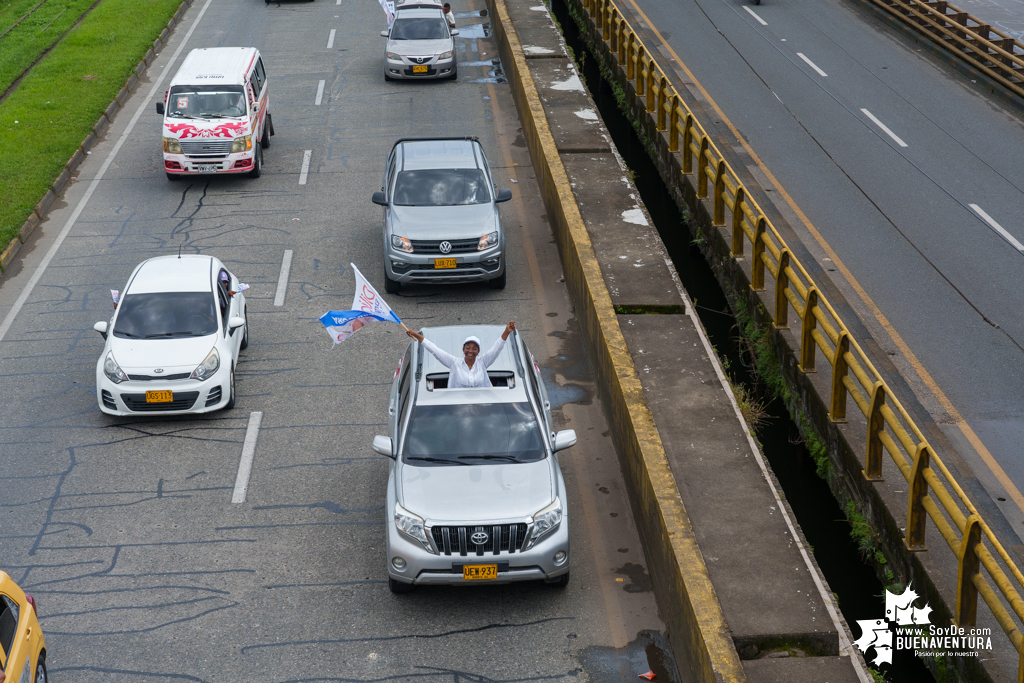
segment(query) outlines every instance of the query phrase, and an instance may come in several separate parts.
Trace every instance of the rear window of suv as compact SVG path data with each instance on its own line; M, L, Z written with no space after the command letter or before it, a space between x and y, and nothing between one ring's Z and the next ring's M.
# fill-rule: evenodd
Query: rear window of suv
M544 442L540 426L529 403L511 403L415 406L412 412L403 449L404 461L417 466L442 465L473 465L534 462L545 458Z
M401 206L446 206L480 204L488 203L490 199L486 178L481 169L427 169L403 171L398 174L392 203Z

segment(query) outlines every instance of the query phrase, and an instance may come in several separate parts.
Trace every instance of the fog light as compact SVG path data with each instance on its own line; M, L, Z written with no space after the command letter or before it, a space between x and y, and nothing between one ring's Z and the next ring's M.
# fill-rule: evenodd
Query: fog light
M393 557L392 562L393 566L398 570L403 570L406 566L406 561L401 557Z
M567 559L567 555L565 551L558 551L553 558L555 564L560 565L564 563Z

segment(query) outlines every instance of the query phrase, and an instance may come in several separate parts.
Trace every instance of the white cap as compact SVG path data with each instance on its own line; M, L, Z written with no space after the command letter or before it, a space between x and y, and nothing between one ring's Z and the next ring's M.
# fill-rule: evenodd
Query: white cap
M474 336L469 336L464 340L463 346L471 342L475 343L480 349L482 347L481 343L478 337Z

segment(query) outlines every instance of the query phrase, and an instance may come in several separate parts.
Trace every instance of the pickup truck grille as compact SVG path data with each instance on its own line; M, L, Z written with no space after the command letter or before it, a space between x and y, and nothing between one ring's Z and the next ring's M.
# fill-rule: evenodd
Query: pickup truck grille
M521 549L527 532L527 526L524 522L515 524L459 526L436 526L431 529L432 538L440 554L447 555L457 554L463 556L470 554L481 556L485 554L497 555L502 552L513 553ZM474 543L473 537L482 533L488 538L482 543Z

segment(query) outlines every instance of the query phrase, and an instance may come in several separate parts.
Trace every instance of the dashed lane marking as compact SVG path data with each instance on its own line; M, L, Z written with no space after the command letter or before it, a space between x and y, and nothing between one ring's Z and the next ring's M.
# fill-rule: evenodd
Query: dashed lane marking
M311 156L311 150L305 150L304 153L298 184L303 185L307 184L307 179Z
M320 80L318 84L317 95L316 93L315 104L316 106L320 106L322 102L323 95L325 87L325 80Z
M802 53L797 52L797 56L799 57L822 77L827 77L827 73L826 73Z
M331 29L328 40L327 45L327 49L333 48L336 33L336 29Z
M768 25L766 21L761 18L761 17L748 7L743 7L750 15L754 17L754 19L764 26Z
M293 250L288 249L284 253L281 267L274 301L274 305L279 307L284 305L285 298L290 272L293 254Z
M237 504L245 502L256 448L259 431L263 415L262 411L253 411L250 415L243 443L242 452L239 464L231 502Z
M1024 254L1024 245L1015 238L998 223L977 204L969 204L970 208L984 221L1016 249Z
M907 143L906 143L876 117L867 109L862 108L861 110L865 115L888 135L901 147L908 147Z

